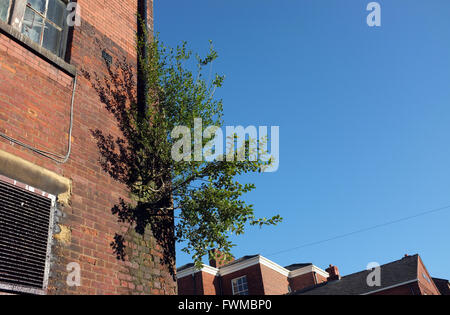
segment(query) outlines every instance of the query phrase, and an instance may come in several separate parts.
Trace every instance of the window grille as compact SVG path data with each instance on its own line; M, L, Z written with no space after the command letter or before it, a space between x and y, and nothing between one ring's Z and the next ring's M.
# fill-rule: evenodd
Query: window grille
M0 180L0 289L17 292L40 293L47 287L49 246L52 231L54 198L49 195L33 192L33 189L26 189L17 185Z

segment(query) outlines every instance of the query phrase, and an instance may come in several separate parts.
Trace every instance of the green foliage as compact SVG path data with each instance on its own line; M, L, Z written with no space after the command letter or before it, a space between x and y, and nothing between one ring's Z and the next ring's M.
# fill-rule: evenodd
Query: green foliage
M242 234L248 225L264 226L277 224L282 219L278 215L271 218L255 218L253 206L242 200L243 195L255 188L255 184L242 184L235 178L247 173L259 173L269 162L243 160L225 161L174 161L171 156L171 149L176 139L172 139L171 132L176 126L187 126L194 133L194 118L201 118L204 126L222 126L223 106L222 101L214 97L216 89L222 86L225 77L216 74L210 82L204 79L203 70L217 59L218 55L210 41L210 52L203 58L192 54L185 43L174 49L166 48L155 38L150 44L138 39L138 53L147 88L146 110L143 114L138 108L143 108L129 88L112 88L114 84L107 80L105 89L99 89L102 100L110 112L114 114L124 137L115 139L105 136L99 130L94 133L103 157L102 166L112 176L129 187L135 203L129 204L121 200L120 204L115 206L113 211L124 222L146 225L151 218L171 216L176 218L174 233L177 242L182 242L185 246L182 250L191 255L197 266L201 266L202 258L215 248L221 250L228 259L233 245L229 236ZM147 45L147 56L140 53L144 45ZM128 73L125 85L131 84ZM204 146L210 139L203 139Z

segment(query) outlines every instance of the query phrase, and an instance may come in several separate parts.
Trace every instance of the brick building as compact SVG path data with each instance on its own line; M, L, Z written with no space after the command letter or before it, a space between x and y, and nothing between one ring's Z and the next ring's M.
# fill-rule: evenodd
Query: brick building
M278 295L286 294L297 295L433 295L448 295L450 291L449 280L431 278L419 255L407 256L399 260L380 266L379 272L381 281L379 286L369 286L367 280L373 270L367 270L341 277L337 267L330 265L325 271L310 263L303 263L282 267L260 255L242 257L225 265L219 264L214 260L210 260L210 265L205 265L199 270L194 268L193 264L188 264L179 268L177 273L179 294L186 295Z
M79 74L83 69L100 77L108 75L105 60L112 62L125 59L130 64L136 64L135 40L137 7L142 8L145 0L77 0L81 25L69 26L66 17L75 11L66 0L0 0L0 292L25 292L39 294L176 294L176 283L168 265L163 263L163 250L149 230L143 235L137 233L131 228L118 222L110 210L120 197L129 198L126 189L104 173L99 164L99 152L90 131L100 127L105 133L118 134L115 119L106 111L90 81ZM119 260L111 247L115 233L125 233L127 242L125 261ZM147 0L148 26L152 29L152 0ZM76 285L78 265L80 269L81 285ZM74 277L69 286L67 280L69 275Z
M260 255L254 255L250 256L245 256L224 265L212 259L209 266L205 264L202 269L198 270L192 264L188 264L177 269L177 273L178 291L180 295L280 295L325 282L329 276L327 272L310 263L293 264L289 266L283 267Z
M439 291L440 291L441 295L450 295L450 284L449 280L445 279L436 278L432 278L432 279Z
M369 286L367 280L373 270L367 270L341 277L337 268L333 268L333 273L334 277L327 282L300 290L294 293L297 295L441 295L445 291L440 291L435 282L428 272L420 256L416 254L412 256L406 255L402 259L381 265L379 270L380 280L379 285Z

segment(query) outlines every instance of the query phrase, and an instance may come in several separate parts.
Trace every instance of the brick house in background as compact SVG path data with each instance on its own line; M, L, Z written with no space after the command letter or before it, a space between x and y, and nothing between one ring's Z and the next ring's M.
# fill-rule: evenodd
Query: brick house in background
M436 286L439 290L442 296L443 295L450 295L450 284L449 280L437 278L432 278L432 279Z
M141 9L145 0L78 0L78 5L81 10L81 26L69 27L66 22L69 5L66 0L0 0L0 292L50 294L176 294L176 283L167 266L161 263L163 251L149 230L143 236L117 222L117 218L111 214L111 209L120 197L129 198L126 189L103 172L98 162L99 153L90 131L99 128L107 133L118 134L115 119L108 114L88 79L76 75L83 69L101 77L107 75L105 60L112 62L124 58L131 64L136 64L135 35L137 28L136 15L139 1ZM110 245L116 233L127 233L127 255L124 261L118 260ZM77 272L77 263L80 267L81 286L68 286L66 280L69 272ZM153 0L148 0L148 25L152 29ZM71 155L64 161L68 151Z
M177 273L179 294L186 295L278 295L286 294L297 295L365 295L369 294L378 295L448 295L450 289L448 280L431 278L419 255L407 256L400 260L380 266L381 286L377 287L368 287L367 278L371 272L367 270L342 277L340 275L337 267L331 265L325 271L310 263L298 264L282 267L260 255L242 257L225 265L217 264L215 260L210 261L210 265L204 265L202 269L198 270L194 268L193 264L188 264L179 268Z
M381 285L370 287L367 283L367 278L373 270L367 270L341 277L337 268L333 266L332 278L330 281L303 289L293 293L296 295L440 295L442 294L428 272L419 255L412 256L406 255L402 259L392 262L380 266L380 273Z
M177 273L178 291L180 295L280 295L284 294L327 281L329 274L325 271L310 263L295 264L285 267L283 267L260 255L253 255L243 257L226 264L219 263L215 260L210 260L210 265L204 265L201 270L197 270L192 264L188 264L177 269Z

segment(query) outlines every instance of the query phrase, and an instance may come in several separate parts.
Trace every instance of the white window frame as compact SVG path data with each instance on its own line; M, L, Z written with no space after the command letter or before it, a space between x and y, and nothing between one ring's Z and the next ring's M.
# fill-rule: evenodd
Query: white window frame
M236 278L231 280L231 283L233 295L249 295L249 293L247 277L245 274L244 276ZM242 279L246 280L245 281L246 289L244 290L239 290L239 286L238 281ZM236 291L235 288L235 284L238 289ZM247 294L242 294L245 293Z

